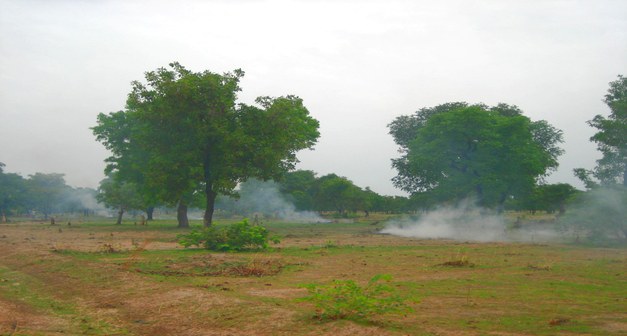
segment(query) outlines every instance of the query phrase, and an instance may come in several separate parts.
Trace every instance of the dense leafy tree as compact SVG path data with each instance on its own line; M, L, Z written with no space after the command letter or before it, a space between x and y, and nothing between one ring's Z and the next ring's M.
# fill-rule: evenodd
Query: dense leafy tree
M609 116L597 115L587 123L599 131L589 139L596 143L603 156L597 162L597 166L592 170L578 168L574 170L575 175L583 181L588 191L579 195L574 202L574 208L562 222L565 227L577 230L584 237L588 239L602 242L608 239L615 238L621 239L623 244L627 236L627 215L625 211L627 202L627 78L619 74L617 81L610 82L608 91L603 100L611 110Z
M367 208L365 206L366 196L363 190L357 186L351 181L344 177L337 176L336 174L329 174L319 178L315 196L315 200L318 210L324 211L335 210L341 215L347 214L346 211L354 211Z
M35 173L34 175L30 175L27 181L29 192L29 200L32 204L32 208L40 212L44 215L44 219L48 219L48 216L57 210L59 210L64 199L64 195L70 187L66 185L64 178L64 174L53 173L49 174L39 173Z
M313 171L307 170L298 170L284 174L279 181L279 187L282 194L286 195L288 200L292 202L298 210L314 210L314 199L313 191L317 180L316 175Z
M148 220L152 220L152 215L155 205L159 204L158 200L161 195L162 189L154 184L147 183L146 164L150 158L150 152L143 149L140 144L134 136L137 132L136 128L141 125L134 119L138 116L132 113L127 113L123 111L120 111L107 114L98 114L98 125L92 128L98 141L101 141L114 155L105 160L108 164L105 169L105 174L108 175L115 171L116 180L133 184L141 195L146 208L144 209L148 216Z
M3 169L6 166L0 162L0 219L2 223L7 223L7 217L10 211L25 206L27 199L27 191L28 193L26 182L20 175L12 173L5 173Z
M135 81L128 99L126 111L120 112L124 117L113 114L99 116L99 124L94 129L95 136L114 154L108 159L110 171L119 171L122 176L128 176L140 171L142 183L160 200L171 204L179 203L179 226L187 226L186 207L200 190L206 199L205 225L211 225L217 194L232 194L239 183L251 177L271 179L292 168L297 160L295 154L299 150L312 147L318 138L318 122L310 117L300 98L293 96L275 98L261 97L256 100L257 106L236 103L239 81L243 74L241 70L221 75L207 71L194 73L177 63L171 63L170 70L162 68L146 73L146 84ZM110 127L108 122L114 118L118 120Z
M139 209L144 208L143 198L139 192L136 185L130 182L125 182L115 178L115 176L108 176L100 182L96 199L110 208L117 209L118 213L116 224L121 224L124 213L128 210Z
M525 210L537 211L538 210L546 211L551 213L556 211L562 216L566 211L566 206L567 202L575 197L580 191L571 185L566 183L559 183L557 184L544 184L536 186L531 194L523 200L521 208Z
M575 170L575 175L582 179L588 188L596 186L596 182L593 177L600 181L602 185L622 184L627 187L627 78L621 75L619 75L617 80L609 83L610 87L605 97L604 101L610 109L610 116L597 115L587 123L599 131L589 139L597 143L597 147L603 155L597 162L597 166L593 171L589 171L579 168Z
M407 192L424 195L439 201L457 200L475 196L481 206L495 206L501 208L508 196L529 194L536 182L557 166L557 158L563 151L557 146L562 140L561 132L543 121L533 122L523 115L517 107L503 104L490 108L484 105L469 105L465 103L451 103L429 108L420 109L415 115L399 117L389 125L391 133L400 147L401 157L393 160L393 167L399 171L393 181L396 186Z

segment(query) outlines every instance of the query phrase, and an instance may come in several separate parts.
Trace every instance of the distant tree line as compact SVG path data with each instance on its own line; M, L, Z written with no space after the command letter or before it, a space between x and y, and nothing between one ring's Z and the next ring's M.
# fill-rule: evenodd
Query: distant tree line
M312 171L306 170L299 170L285 174L279 182L280 190L288 199L292 201L298 210L303 210L323 212L335 212L339 215L345 215L359 211L367 212L375 212L398 213L412 211L407 197L397 196L384 196L373 191L368 187L362 188L356 185L350 179L334 174L329 174L319 177Z
M48 220L51 215L59 213L73 213L87 215L93 211L96 205L95 198L97 191L90 188L74 188L67 185L62 174L50 174L36 173L25 178L16 173L4 172L5 164L0 162L0 221L6 223L13 216L37 218Z

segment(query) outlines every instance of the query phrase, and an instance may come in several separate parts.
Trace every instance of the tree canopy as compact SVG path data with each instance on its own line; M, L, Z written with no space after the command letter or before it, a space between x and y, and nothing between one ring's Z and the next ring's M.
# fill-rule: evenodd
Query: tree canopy
M578 168L574 170L575 175L583 181L588 191L577 196L574 203L577 207L563 222L566 227L574 228L587 239L593 240L604 241L608 238L619 238L623 244L627 238L626 206L627 202L627 78L619 74L617 80L610 82L604 101L611 111L608 116L597 115L587 123L598 130L589 140L595 142L602 156L593 170Z
M116 224L121 224L123 215L125 211L133 209L140 209L145 208L144 200L139 192L135 183L122 181L114 177L116 176L109 176L100 182L96 199L100 202L104 203L106 207L118 209L118 215Z
M145 73L146 83L133 82L125 111L98 115L98 125L92 129L96 136L113 154L108 159L107 171L116 171L122 179L137 182L142 193L151 193L157 199L167 204L179 204L179 226L187 226L186 207L199 192L206 198L205 225L211 225L215 201L217 194L231 194L238 184L251 177L266 179L278 176L296 165L296 151L313 147L319 136L319 122L311 117L302 100L295 96L256 98L256 106L236 103L240 80L245 73L239 70L219 75L209 71L191 72L178 63L170 63L170 69L162 68Z
M502 206L508 197L529 194L536 183L558 165L557 158L563 152L558 144L562 142L562 132L553 127L545 121L533 122L515 106L502 104L493 107L456 102L419 110L414 115L397 117L388 127L400 149L401 157L392 160L392 166L398 170L398 175L393 180L394 185L405 191L415 194L426 193L433 199L443 202L471 197L475 197L482 207Z
M3 169L5 165L0 162L0 217L1 222L7 222L7 213L12 209L16 207L22 207L25 205L27 197L26 195L27 189L25 180L20 175L12 173L5 173Z
M609 88L604 100L610 110L609 116L597 115L587 123L598 130L589 140L597 143L597 147L602 154L602 158L597 161L597 165L593 171L589 171L579 168L575 170L575 175L584 181L587 187L592 187L597 183L590 177L592 176L605 185L620 184L627 187L627 78L621 75L619 75L617 80L609 83Z

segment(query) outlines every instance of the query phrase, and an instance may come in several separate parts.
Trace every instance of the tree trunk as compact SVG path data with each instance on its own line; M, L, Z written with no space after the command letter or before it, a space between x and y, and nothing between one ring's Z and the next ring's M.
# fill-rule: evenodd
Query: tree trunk
M147 219L148 221L152 221L153 219L154 209L155 208L151 206L146 209Z
M205 192L206 192L206 208L203 219L203 223L205 227L210 227L212 224L212 219L215 208L215 201L217 197L217 192L213 191L212 186L211 184L207 184Z
M483 191L482 185L477 185L476 188L477 204L481 207L483 207L484 206Z
M3 208L0 212L1 212L1 223L7 223L7 219L6 214Z
M122 219L124 212L124 208L122 207L121 206L118 212L118 215L116 223L116 225L121 225L122 221Z
M502 214L504 212L505 206L504 206L507 199L507 194L503 193L501 193L499 200L499 202L497 208L497 212L498 214Z
M178 227L181 228L189 228L189 221L187 216L187 212L188 208L186 203L185 205L185 202L181 201L180 200L177 209L177 215Z

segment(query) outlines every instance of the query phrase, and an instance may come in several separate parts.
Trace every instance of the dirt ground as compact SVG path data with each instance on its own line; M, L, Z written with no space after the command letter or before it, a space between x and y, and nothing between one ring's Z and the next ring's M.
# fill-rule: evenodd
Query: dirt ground
M482 245L467 244L451 249L443 247L443 243L364 233L349 233L320 236L313 234L287 236L278 248L297 248L316 257L302 255L266 254L244 255L262 264L296 265L297 271L264 277L235 276L227 273L185 277L185 266L172 261L167 267L168 273L139 272L134 265L144 259L143 251L174 251L183 249L175 241L176 231L99 230L92 227L51 226L40 223L0 225L0 335L327 335L530 335L536 333L521 331L486 331L484 324L525 306L501 308L491 297L481 297L482 285L474 279L476 270L472 268L450 271L432 267L435 263L455 259L454 251L476 251L472 261L486 264L495 252L480 252ZM341 321L319 322L311 318L312 304L297 301L307 292L297 284L345 279L366 280L376 273L391 273L400 282L441 281L466 281L468 289L480 293L475 297L458 293L438 292L437 286L417 304L415 315L368 322ZM622 312L611 309L598 313L604 316L577 315L577 323L595 328L561 329L554 334L603 334L627 335L627 300L616 298L626 309ZM627 253L623 250L596 250L587 254L584 258L613 260L618 281L627 284ZM549 302L541 319L542 327L538 334L553 334L552 323L568 325L572 319L551 311ZM227 264L241 257L237 254L208 253L192 258L192 263ZM109 251L128 251L125 257L112 260L59 252L66 251L105 253ZM493 243L489 248L501 253L498 258L516 258L520 247ZM326 245L362 247L364 252L346 253L331 248L307 249ZM564 261L562 254L547 257L534 265L540 270L546 262L555 265ZM548 272L523 270L520 277L549 277ZM498 267L484 271L499 273ZM413 245L418 250L402 248ZM456 315L449 320L445 317L450 314Z

